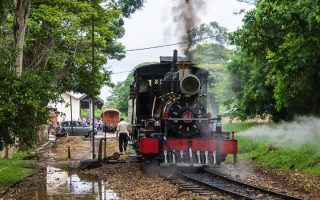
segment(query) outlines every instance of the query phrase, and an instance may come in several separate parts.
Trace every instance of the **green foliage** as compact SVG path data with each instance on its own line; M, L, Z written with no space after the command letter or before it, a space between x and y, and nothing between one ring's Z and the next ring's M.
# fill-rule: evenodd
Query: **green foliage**
M249 157L254 158L255 162L272 168L276 168L284 170L293 170L293 169L309 173L313 175L320 175L320 147L308 144L301 147L297 149L288 149L280 148L273 150L268 150L269 145L265 144L258 144L254 150L249 152Z
M111 92L111 94L107 99L107 108L115 108L119 110L123 114L128 112L128 107L129 93L130 85L131 85L133 81L133 76L131 72L126 79L126 80L117 83L113 88Z
M205 43L209 43L213 42L221 45L226 43L227 41L227 29L223 27L219 26L220 25L216 22L214 21L207 24L201 24L200 27L191 31L191 35L192 41L196 42Z
M227 62L230 58L231 51L227 49L224 45L227 41L227 29L223 27L219 26L218 22L212 22L208 24L201 24L199 28L191 31L192 42L193 40L197 46L191 51L191 56L194 63L198 65L203 65L205 66L215 64L223 64Z
M120 10L122 10L122 15L125 17L130 17L131 14L138 10L142 7L145 0L112 0L112 5L116 7Z
M320 59L319 48L320 40L318 36L320 30L319 25L320 21L318 16L320 8L318 1L306 0L308 1L281 1L277 0L267 1L260 0L257 4L257 8L247 13L244 19L244 23L243 27L232 34L231 39L238 47L242 57L248 67L249 73L242 77L246 82L239 91L242 97L238 98L240 102L240 110L244 115L260 115L263 113L271 113L276 120L283 119L291 119L294 115L311 114L320 115L320 93L318 86L320 83L320 71L319 67ZM240 70L244 67L239 65L233 67L233 70ZM249 76L246 80L245 76Z
M120 59L124 57L123 52L124 47L115 40L121 38L125 32L121 20L121 11L115 8L110 5L102 6L103 1L96 1L89 3L85 1L74 0L70 1L63 0L61 1L41 1L32 5L27 36L25 54L28 58L24 63L25 69L34 68L48 68L55 76L55 81L58 87L61 87L61 91L71 90L82 93L94 95L98 94L101 87L105 84L110 84L110 72L105 71L103 66L107 61L107 57ZM94 24L95 42L95 61L94 70L92 67L91 49L92 31L92 23Z
M223 127L223 131L227 131L228 132L234 131L236 133L240 133L238 132L244 131L248 129L257 125L258 125L258 123L252 122L243 122L241 123L237 123L227 124L223 124L222 129Z
M85 108L82 108L81 111L81 116L79 117L84 118L88 118L89 116L89 109ZM94 113L95 118L99 118L101 117L101 113L103 113L104 109L104 108L100 109L95 109L95 115Z
M12 5L15 1L1 1L0 6L0 52L1 56L0 61L0 113L0 149L7 144L18 144L23 148L33 145L37 138L36 134L40 124L46 124L49 116L48 103L58 101L59 94L68 91L80 92L94 96L99 94L102 85L112 85L110 81L110 72L104 69L107 59L120 59L124 57L124 46L117 40L124 35L123 19L142 7L144 0L132 0L128 1L116 0L109 1L101 0L88 1L78 0L63 0L53 1L39 0L32 3L29 19L27 20L26 37L24 43L23 76L18 78L14 73L15 67L13 63L15 56L13 52L13 22ZM94 47L95 59L94 57L95 66L92 65L92 42L92 22L94 26L94 33L95 40Z
M227 91L232 91L233 96L230 96L229 102L232 102L234 107L238 108L238 116L242 119L250 118L254 118L258 116L263 118L269 114L272 115L274 120L281 118L285 112L281 110L280 112L275 109L275 101L272 95L273 91L272 87L266 84L266 79L265 74L259 71L263 68L258 64L254 65L248 61L243 57L238 56L234 56L232 62L228 64L227 68L229 75L229 90Z
M229 50L223 45L227 43L227 29L223 27L219 26L218 22L212 22L208 24L203 24L197 29L192 30L191 35L193 41L197 42L195 48L191 52L191 56L194 63L199 67L209 70L210 74L208 84L208 91L209 107L214 114L218 114L219 110L219 105L226 105L231 106L230 101L232 94L228 92L228 77L226 71L226 64L230 59L233 52Z
M199 44L192 52L192 54L193 62L197 64L210 64L223 63L227 62L230 58L231 51L226 48L225 46L213 43L206 43L202 44Z
M21 77L17 77L14 73L2 66L0 69L0 87L2 88L0 91L0 125L1 133L0 143L9 144L15 144L18 140L21 147L31 146L36 140L37 131L40 125L47 123L49 110L48 110L47 106L51 100L58 100L58 94L53 89L50 81L51 77L48 72L42 71L30 71Z

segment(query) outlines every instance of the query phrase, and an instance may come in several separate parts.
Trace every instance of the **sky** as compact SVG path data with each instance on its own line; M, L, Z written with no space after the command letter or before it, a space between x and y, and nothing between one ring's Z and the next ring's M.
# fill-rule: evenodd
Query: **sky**
M181 42L181 39L177 37L174 30L176 25L173 21L174 11L172 8L175 1L185 1L183 0L146 0L143 8L135 13L129 18L125 20L125 36L119 41L124 45L126 50L170 44ZM220 26L227 28L230 32L235 30L241 26L243 15L235 15L234 12L239 12L242 8L249 10L253 8L252 6L232 0L206 0L206 6L197 12L199 25L203 23L208 23L214 21L218 22ZM114 60L110 60L106 66L107 69L112 71L112 82L116 83L125 80L130 71L137 65L144 62L159 62L159 56L172 56L174 49L177 49L179 54L179 49L183 53L177 44L176 46L172 46L146 50L140 51L130 51L126 53L126 57L120 61ZM101 91L100 97L104 100L110 93L110 88L104 87Z

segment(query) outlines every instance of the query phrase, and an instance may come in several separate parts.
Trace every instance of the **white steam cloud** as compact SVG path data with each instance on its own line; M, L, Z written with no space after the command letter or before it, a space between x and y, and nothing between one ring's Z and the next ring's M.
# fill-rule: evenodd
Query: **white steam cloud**
M251 137L258 141L265 142L266 140L271 143L275 144L276 146L285 148L296 149L306 144L318 145L320 142L320 118L312 117L308 116L299 116L301 117L296 117L294 121L290 122L284 122L277 124L265 125L257 126L242 132L238 134L240 136Z

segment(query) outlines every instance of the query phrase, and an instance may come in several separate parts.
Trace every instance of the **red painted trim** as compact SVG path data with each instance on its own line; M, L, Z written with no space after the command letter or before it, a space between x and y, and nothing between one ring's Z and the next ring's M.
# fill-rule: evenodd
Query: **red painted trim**
M224 154L237 154L238 150L237 145L237 140L222 140L221 146L217 144L218 141L211 139L169 139L163 144L163 148L166 149L177 150L177 151L181 150L185 151L189 149L189 143L191 142L193 151L217 151L217 146L220 146L221 150L220 151Z
M158 139L150 138L141 138L140 141L140 149L139 147L140 154L158 154L159 152L159 141Z
M221 152L224 154L237 154L238 152L238 141L236 140L224 140L222 143L221 148Z
M186 151L189 149L189 143L191 142L193 151L218 151L217 147L219 146L220 148L220 152L223 154L237 154L238 152L238 144L237 140L223 140L222 139L221 144L217 144L218 140L208 139L168 139L167 141L163 143L163 149L167 150L169 149L179 151L181 150ZM158 154L159 152L159 140L155 138L141 138L140 141L140 149L139 149L141 154Z

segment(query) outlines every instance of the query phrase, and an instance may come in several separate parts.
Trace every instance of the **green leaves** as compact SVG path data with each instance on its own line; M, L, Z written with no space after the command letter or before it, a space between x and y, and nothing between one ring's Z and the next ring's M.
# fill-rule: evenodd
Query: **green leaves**
M124 57L124 46L116 40L124 36L123 17L128 17L135 11L141 8L144 0L132 0L128 1L116 0L107 1L103 0L58 0L52 1L38 0L32 1L30 14L27 23L25 39L22 43L24 47L23 56L23 75L19 79L13 72L16 67L13 63L15 55L13 51L13 16L11 8L14 1L1 1L0 6L0 55L0 89L0 127L1 131L0 148L3 144L13 144L17 142L23 146L31 146L35 141L39 125L48 123L49 114L47 106L49 102L57 101L60 94L66 91L73 91L93 95L98 95L103 85L112 85L109 72L104 67L109 58L120 59ZM94 26L94 44L92 44L92 22ZM94 46L94 68L92 62L92 46Z
M111 92L111 94L107 99L107 108L114 108L118 109L121 113L126 113L128 112L128 108L129 92L130 84L132 84L133 80L133 76L131 72L126 79L126 80L119 82L114 86Z
M246 14L243 27L230 35L231 41L238 46L241 54L250 66L250 75L244 85L242 93L247 95L237 97L242 102L247 102L246 100L251 99L251 105L242 103L242 113L247 116L260 114L257 109L251 110L252 104L257 106L265 113L269 113L278 118L290 119L296 114L320 114L320 97L318 86L320 83L318 76L319 72L320 55L318 50L320 42L318 35L320 31L318 18L320 6L319 1L282 1L275 0L271 1L258 1L257 8ZM262 101L267 95L268 102ZM256 95L259 94L264 94L264 87L266 90L266 95ZM269 106L262 105L261 102L268 104ZM233 69L234 73L237 69Z
M142 7L143 1L132 0L128 2L122 1L110 1L98 0L94 1L72 0L66 0L50 1L40 0L32 5L26 42L25 55L28 58L23 61L27 69L49 69L55 77L54 81L57 87L61 92L72 90L76 92L85 93L95 95L99 94L100 89L104 84L110 85L110 73L104 70L104 66L107 62L108 58L117 59L122 59L124 56L124 46L120 44L117 40L124 35L124 31L122 15L128 16L136 10ZM92 69L92 22L94 27L95 69Z
M2 88L0 91L0 125L2 137L0 143L11 144L15 144L17 138L19 142L19 145L24 147L32 145L36 140L36 134L40 124L46 124L49 116L49 111L47 107L50 101L57 100L59 95L52 87L49 72L41 71L30 71L21 78L17 76L7 68L1 66L0 71L1 76L0 87Z

